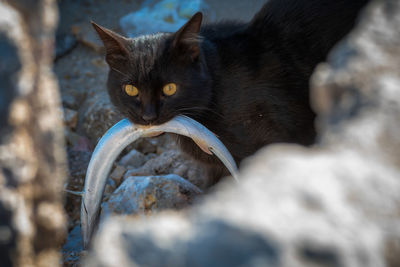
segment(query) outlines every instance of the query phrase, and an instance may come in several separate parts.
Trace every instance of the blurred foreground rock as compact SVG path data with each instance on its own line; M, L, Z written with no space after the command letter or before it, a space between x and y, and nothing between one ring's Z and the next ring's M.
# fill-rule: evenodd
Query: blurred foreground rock
M119 217L112 218L104 223L95 239L94 246L87 260L87 266L308 266L391 267L400 266L400 108L400 2L396 0L373 1L362 16L360 23L350 35L334 49L327 64L320 64L313 78L313 102L318 115L320 144L310 149L294 145L274 145L264 149L247 162L242 171L240 185L222 184L217 192L209 196L201 203L185 213L167 212L147 218Z
M53 59L54 31L58 18L55 1L50 0L34 1L15 0L0 2L0 139L0 266L60 266L59 248L65 237L65 217L62 201L62 187L65 176L65 153L63 149L63 135L58 87L51 71Z

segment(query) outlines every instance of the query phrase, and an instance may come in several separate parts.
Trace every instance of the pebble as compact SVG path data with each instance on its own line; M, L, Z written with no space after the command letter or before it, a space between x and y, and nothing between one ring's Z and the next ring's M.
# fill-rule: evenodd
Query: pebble
M67 142L72 148L72 150L76 151L89 152L93 150L93 145L89 139L87 137L83 136L80 135L68 129L65 129L64 134Z
M129 152L129 153L122 157L120 161L119 160L119 164L125 167L129 166L135 168L142 166L146 161L146 156L142 153L134 149Z
M66 125L72 129L75 129L77 125L78 121L78 112L74 110L68 108L64 108L64 121L65 125Z
M85 98L87 93L85 92L79 91L77 90L71 89L63 92L62 93L62 102L63 106L70 109L77 110L79 109L82 103Z
M118 186L121 182L122 178L124 175L126 171L126 169L125 167L120 165L116 165L116 166L110 175L110 178L115 181L115 182Z

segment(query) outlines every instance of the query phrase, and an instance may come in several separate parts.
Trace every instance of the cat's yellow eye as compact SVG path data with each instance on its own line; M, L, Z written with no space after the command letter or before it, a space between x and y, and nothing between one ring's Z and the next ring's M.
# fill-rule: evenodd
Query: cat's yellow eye
M124 84L124 89L127 95L132 96L136 96L140 93L139 92L138 88L132 85L128 84L126 84L125 86Z
M163 88L163 91L164 95L169 96L171 96L175 94L177 90L177 85L174 83L168 83L170 84L166 84Z

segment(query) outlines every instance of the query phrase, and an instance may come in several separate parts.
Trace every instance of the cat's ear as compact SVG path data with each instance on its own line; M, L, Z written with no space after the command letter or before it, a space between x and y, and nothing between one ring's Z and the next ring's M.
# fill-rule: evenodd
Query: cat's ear
M192 60L196 60L200 53L200 38L199 34L203 16L201 12L197 12L189 21L176 32L174 41L173 42L173 47L186 54L187 53L189 54Z
M106 51L106 59L107 63L111 66L115 66L127 61L129 55L128 44L128 40L124 37L114 32L95 23L91 22L94 28L98 34L100 38L104 44Z

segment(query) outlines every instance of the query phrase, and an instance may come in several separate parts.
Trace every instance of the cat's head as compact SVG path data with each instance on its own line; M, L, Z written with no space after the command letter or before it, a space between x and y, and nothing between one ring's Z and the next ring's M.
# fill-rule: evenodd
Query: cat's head
M106 49L106 61L110 68L108 79L108 91L113 104L134 123L147 125L164 123L179 114L191 115L206 108L211 98L211 80L201 47L202 40L199 34L202 20L202 13L196 13L182 28L175 33L162 33L143 36L131 39L123 37L112 31L92 23L104 44Z

